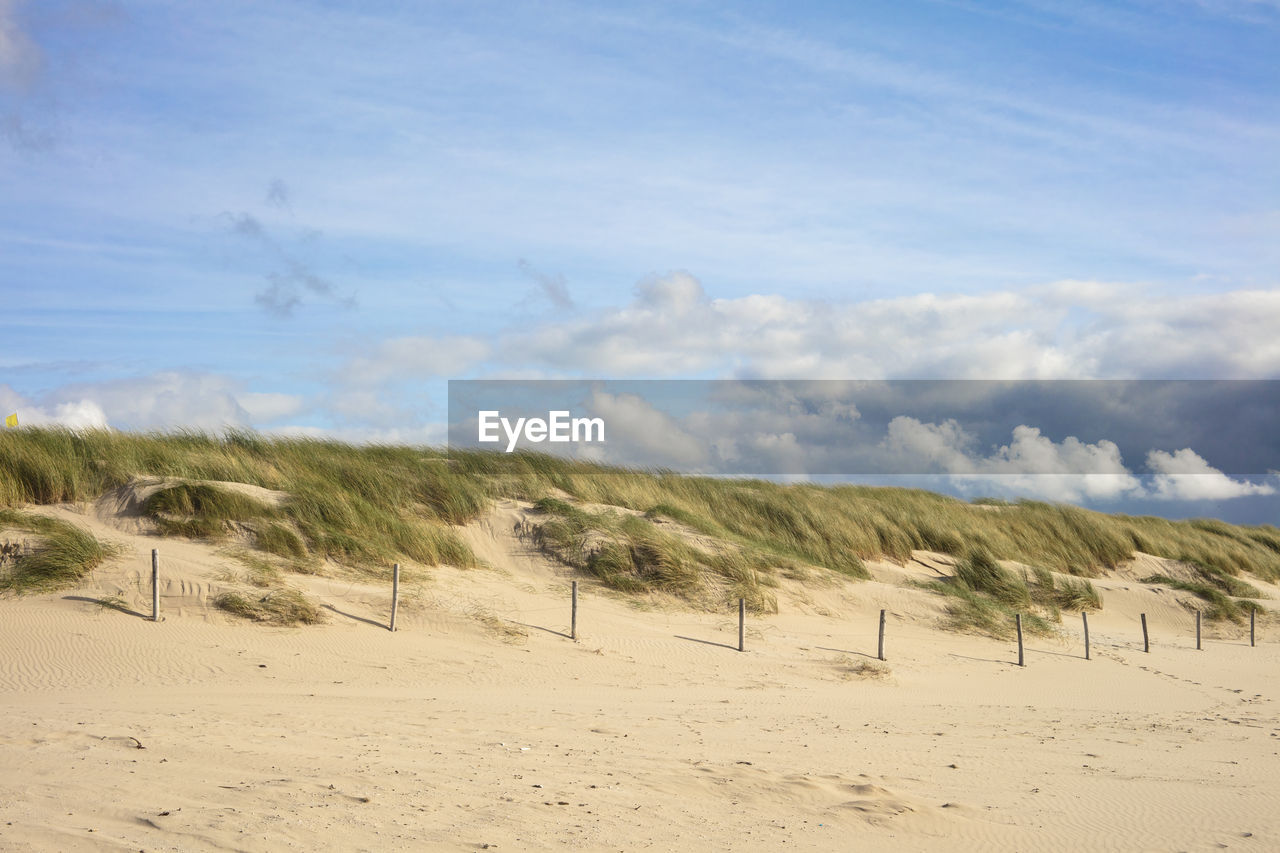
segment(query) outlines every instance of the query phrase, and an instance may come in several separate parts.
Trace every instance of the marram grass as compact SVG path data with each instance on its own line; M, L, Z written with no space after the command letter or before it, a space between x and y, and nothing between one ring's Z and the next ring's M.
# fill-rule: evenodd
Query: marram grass
M34 545L32 552L21 556L0 572L0 590L19 592L43 592L73 586L83 580L91 571L114 553L110 546L96 539L92 534L73 524L59 520L18 512L11 509L0 509L0 529L10 528L32 534Z
M308 438L269 438L253 433L137 433L25 428L0 432L0 507L92 499L139 476L167 477L202 483L230 480L282 491L290 496L280 507L224 506L222 495L174 494L155 513L199 536L216 536L230 525L240 525L261 550L295 561L330 559L358 568L381 571L396 561L468 566L477 561L453 528L479 516L494 498L542 499L569 496L576 502L612 505L680 523L726 544L723 560L710 560L654 525L631 521L578 551L573 528L563 531L570 561L619 588L664 588L692 597L762 589L755 606L768 609L767 587L776 574L803 574L810 566L853 577L866 577L866 559L906 560L914 548L965 557L978 550L997 558L1087 579L1130 558L1135 551L1187 561L1220 578L1237 579L1245 572L1267 580L1280 579L1280 530L1272 526L1244 527L1211 520L1184 521L1102 514L1074 507L1029 501L978 505L921 490L857 486L826 486L701 477L602 466L528 453L452 452L420 447L360 446ZM1057 584L1043 606L1076 607L1089 590Z

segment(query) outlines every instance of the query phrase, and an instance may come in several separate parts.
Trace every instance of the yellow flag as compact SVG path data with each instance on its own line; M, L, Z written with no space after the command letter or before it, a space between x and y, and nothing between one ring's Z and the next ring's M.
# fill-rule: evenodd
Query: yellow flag
M18 427L18 420L17 413L13 413L5 418L5 427Z

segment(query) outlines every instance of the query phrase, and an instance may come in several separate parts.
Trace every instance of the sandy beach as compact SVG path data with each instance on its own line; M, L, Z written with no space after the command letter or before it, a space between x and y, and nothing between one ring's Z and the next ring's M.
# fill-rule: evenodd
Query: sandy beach
M132 533L95 504L42 509L88 527L126 550L80 589L0 600L0 736L6 770L0 778L0 850L483 850L827 850L852 848L918 850L1268 850L1280 845L1280 724L1274 687L1280 652L1262 622L1258 647L1250 649L1247 628L1207 626L1203 651L1194 648L1194 618L1177 593L1137 585L1123 570L1096 582L1105 606L1091 617L1092 660L1085 661L1077 617L1066 616L1060 637L1028 638L1025 667L1017 667L1015 645L940 629L941 599L910 582L945 573L945 560L925 553L905 565L873 564L874 580L784 585L777 616L748 618L745 653L737 652L737 613L705 614L652 598L636 602L582 581L577 643L569 641L569 574L510 532L522 508L507 502L464 531L488 569L406 568L396 633L386 631L391 589L360 578L297 577L329 615L324 625L282 629L244 623L208 605L228 562L215 546ZM150 622L150 553L162 552L161 622ZM875 661L879 609L887 609L886 663ZM1152 652L1143 653L1139 615L1147 613Z

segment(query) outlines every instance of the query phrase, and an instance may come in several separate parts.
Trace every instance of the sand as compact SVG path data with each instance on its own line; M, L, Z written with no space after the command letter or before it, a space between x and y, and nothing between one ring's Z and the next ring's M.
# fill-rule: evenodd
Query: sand
M624 600L583 580L578 643L569 641L568 573L522 545L510 532L521 508L508 503L465 533L491 569L407 568L396 634L385 630L391 590L366 579L290 578L326 604L326 625L277 629L238 621L209 606L234 564L215 546L151 537L115 502L44 510L83 524L126 550L78 590L0 600L0 850L814 850L1280 850L1280 721L1276 699L1280 626L1264 621L1258 646L1250 649L1246 630L1207 627L1204 651L1194 649L1194 623L1179 594L1145 588L1126 570L1098 582L1106 607L1090 617L1094 660L1084 661L1077 616L1066 618L1060 637L1029 639L1024 669L1012 644L940 630L941 601L909 581L947 573L948 559L927 553L905 566L876 565L874 582L783 585L777 615L749 618L746 653L737 652L736 613L696 614L669 602ZM162 622L150 622L150 548L162 550ZM875 662L877 612L889 609L886 664ZM1138 617L1147 613L1153 649L1144 655ZM117 594L124 610L94 603Z

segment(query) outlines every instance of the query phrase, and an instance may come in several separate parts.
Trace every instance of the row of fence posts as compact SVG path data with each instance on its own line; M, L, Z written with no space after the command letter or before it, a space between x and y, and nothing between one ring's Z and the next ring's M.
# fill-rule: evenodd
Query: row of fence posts
M1015 614L1015 620L1018 648L1018 666L1025 666L1021 614ZM1084 650L1084 659L1091 660L1090 638L1087 611L1082 611ZM1202 612L1198 609L1195 613L1195 628L1196 650L1202 650ZM1146 613L1141 613L1140 618L1143 636L1144 653L1150 653L1150 639L1147 622ZM1251 608L1249 612L1250 623L1249 630L1250 647L1256 647L1256 608ZM881 643L883 643L883 628L884 610L881 610Z
M158 549L152 549L151 558L152 610L151 621L159 621L159 568ZM400 563L393 564L391 609L388 628L393 633L396 629L400 576ZM570 639L577 641L578 583L575 579L571 584L571 614ZM738 652L745 652L745 627L746 607L744 598L738 598ZM881 609L879 615L877 660L885 661L885 642L886 610ZM1018 652L1018 666L1025 666L1022 614L1015 614L1015 624ZM1082 611L1084 647L1084 659L1091 660L1090 636L1087 611ZM1195 614L1196 650L1202 650L1202 613L1198 609ZM1144 653L1150 653L1150 641L1146 616L1144 612L1140 616L1143 635ZM1256 608L1250 608L1250 647L1256 647Z

